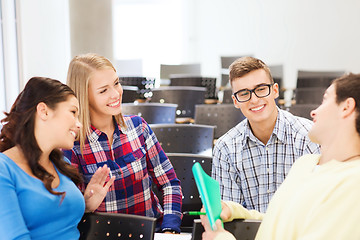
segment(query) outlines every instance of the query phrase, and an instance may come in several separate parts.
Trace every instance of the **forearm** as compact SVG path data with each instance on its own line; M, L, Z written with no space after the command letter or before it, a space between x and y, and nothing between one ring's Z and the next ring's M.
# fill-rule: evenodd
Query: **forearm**
M178 179L172 179L174 180L168 182L168 186L163 186L162 190L163 194L164 206L163 205L164 211L164 216L161 228L164 229L171 229L180 232L181 218L182 213L181 215L182 196L181 192L180 183Z

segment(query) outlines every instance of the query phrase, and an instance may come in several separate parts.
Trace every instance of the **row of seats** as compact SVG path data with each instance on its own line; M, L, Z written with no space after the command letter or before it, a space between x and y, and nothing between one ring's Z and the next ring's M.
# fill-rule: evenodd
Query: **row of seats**
M197 124L216 126L214 136L215 140L216 139L223 135L230 129L236 125L245 118L241 112L232 104L199 104L195 105L194 123ZM177 104L160 103L124 103L122 106L122 110L123 114L128 115L138 115L142 117L150 124L168 124L175 123L177 114L178 106Z

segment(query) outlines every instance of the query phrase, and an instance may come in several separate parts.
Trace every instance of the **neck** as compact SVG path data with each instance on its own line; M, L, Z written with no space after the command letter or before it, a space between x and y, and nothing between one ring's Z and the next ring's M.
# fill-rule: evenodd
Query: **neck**
M111 132L112 133L114 129L113 117L112 116L104 118L98 118L91 116L91 124L96 128L103 132L107 133Z
M272 117L266 120L267 121L257 122L251 122L249 121L251 129L255 137L259 139L262 143L266 145L270 138L273 132L276 122L278 114L277 114Z
M325 144L321 144L321 158L319 162L319 164L323 164L334 159L335 160L343 162L353 160L360 156L360 137L356 136L355 137L353 132L353 135L346 138L347 137L344 138L338 135L339 136L334 136L330 139L328 144L324 143Z

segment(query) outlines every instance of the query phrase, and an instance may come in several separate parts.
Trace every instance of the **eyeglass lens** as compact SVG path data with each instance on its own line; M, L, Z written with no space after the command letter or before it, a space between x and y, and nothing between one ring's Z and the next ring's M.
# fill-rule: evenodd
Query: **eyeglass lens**
M234 94L236 98L239 102L245 102L251 99L251 93L253 92L258 98L262 98L268 96L270 93L270 86L272 85L262 85L250 90L246 89L242 90L239 91Z

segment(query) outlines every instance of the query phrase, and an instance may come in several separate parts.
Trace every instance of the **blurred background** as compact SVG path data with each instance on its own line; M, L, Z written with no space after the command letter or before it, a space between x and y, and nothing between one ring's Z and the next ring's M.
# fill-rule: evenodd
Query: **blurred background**
M34 76L42 76L54 78L66 82L67 67L72 57L78 54L94 52L104 55L112 61L118 70L118 75L129 75L133 74L154 78L156 86L160 86L160 65L197 63L201 64L201 75L218 78L218 87L222 72L221 65L221 56L238 56L251 55L261 59L269 65L281 65L283 70L283 87L287 89L295 89L298 70L335 71L351 71L359 74L360 40L360 1L356 0L251 0L60 0L0 0L1 5L0 46L0 107L1 113L8 110L28 79ZM292 92L285 92L285 101L290 101ZM136 63L134 70L127 64Z

